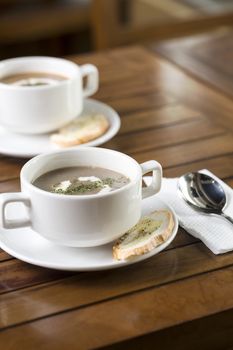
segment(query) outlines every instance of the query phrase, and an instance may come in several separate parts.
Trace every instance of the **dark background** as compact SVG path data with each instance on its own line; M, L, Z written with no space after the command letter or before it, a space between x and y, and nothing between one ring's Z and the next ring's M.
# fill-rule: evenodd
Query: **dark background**
M0 59L28 55L40 55L61 56L86 52L139 42L156 41L166 40L175 37L182 37L209 30L226 25L233 25L233 0L0 0Z

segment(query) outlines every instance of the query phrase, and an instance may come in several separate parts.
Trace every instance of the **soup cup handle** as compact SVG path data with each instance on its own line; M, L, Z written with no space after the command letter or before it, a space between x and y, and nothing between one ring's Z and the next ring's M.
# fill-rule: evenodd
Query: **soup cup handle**
M86 77L86 85L83 89L83 96L86 97L93 95L98 89L99 85L99 77L98 70L94 65L90 64L87 64L80 66L80 69L82 78Z
M30 220L25 218L11 220L6 218L6 208L9 203L12 203L19 202L24 204L26 208L30 208L30 198L22 193L18 192L19 193L5 193L0 195L0 206L1 224L3 228L7 229L11 229L23 227L31 225L30 224Z
M160 191L162 182L162 168L160 164L156 161L155 160L151 160L140 164L142 171L142 175L144 175L150 172L152 172L152 180L150 185L142 188L142 199L152 196Z

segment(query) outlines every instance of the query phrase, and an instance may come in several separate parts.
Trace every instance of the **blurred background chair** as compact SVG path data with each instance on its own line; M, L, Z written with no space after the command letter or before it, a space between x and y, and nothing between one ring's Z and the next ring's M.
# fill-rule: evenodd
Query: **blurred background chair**
M191 35L220 27L220 26L233 25L233 0L94 0L92 3L92 19L94 42L95 49L100 49L133 43L149 41L158 41L175 37Z
M109 48L132 43L140 43L148 41L159 41L175 37L186 36L228 25L233 25L233 0L0 0L0 59L17 56L28 55L48 55L59 56Z
M90 50L90 36L89 32L90 24L89 12L90 6L90 1L86 0L0 0L0 54L1 58L15 56L39 54L54 55L62 55L72 52L81 52Z

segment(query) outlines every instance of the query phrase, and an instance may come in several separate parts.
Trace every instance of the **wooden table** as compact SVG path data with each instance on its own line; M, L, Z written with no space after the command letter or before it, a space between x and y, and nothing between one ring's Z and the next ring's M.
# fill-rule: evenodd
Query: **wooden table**
M118 349L154 349L158 347L165 349L230 349L233 345L233 253L215 256L201 242L179 229L178 235L172 244L162 253L136 265L111 271L84 273L70 273L41 268L25 263L13 258L4 252L0 251L0 324L2 331L0 335L0 349L91 349L95 348ZM165 177L175 177L189 171L207 168L233 186L233 104L229 96L190 76L149 49L137 46L71 58L78 63L91 62L99 67L101 80L100 89L96 97L114 107L120 113L122 120L122 127L118 135L104 146L127 153L140 162L155 158L163 165ZM0 188L2 192L19 190L19 171L25 160L1 156Z

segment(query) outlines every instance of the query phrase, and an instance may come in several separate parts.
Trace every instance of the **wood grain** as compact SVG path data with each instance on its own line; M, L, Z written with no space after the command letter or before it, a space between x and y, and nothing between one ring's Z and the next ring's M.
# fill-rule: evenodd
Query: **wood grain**
M57 279L62 277L71 275L72 273L68 272L58 271L42 268L25 263L16 259L12 259L10 260L2 261L0 264L0 294L15 289L23 288L24 287L38 284Z
M20 179L18 178L14 178L9 180L9 176L8 175L8 180L4 181L0 181L0 190L2 193L9 192L16 192L20 191Z
M0 341L6 343L6 349L16 349L19 341L24 348L32 348L36 345L38 349L49 349L53 348L62 349L66 346L74 347L78 340L79 349L89 349L103 346L127 339L164 328L199 318L210 314L214 314L218 312L231 309L233 305L233 297L231 292L233 287L233 268L230 267L223 270L216 271L156 288L156 287L127 296L108 301L48 318L7 330L0 335ZM44 341L45 335L49 336L49 342ZM57 341L57 333L61 337L59 343ZM194 307L184 307L191 304ZM28 336L22 338L22 333ZM90 338L89 334L89 330L92 335Z
M0 177L0 181L2 181L10 179L14 179L19 177L20 170L26 161L25 160L21 160L19 159L2 157L1 159L0 157L0 164L1 170Z
M219 135L225 134L226 131L221 127L212 124L208 121L192 121L181 124L177 124L173 126L168 126L162 130L160 128L147 130L143 132L141 130L134 134L134 143L132 143L130 139L128 134L122 135L117 137L113 140L107 143L105 146L127 153L133 154L137 152L145 151L152 148L156 149L168 146L175 145L196 140L200 140L214 136Z
M4 251L3 252L0 248L0 262L10 260L12 259L12 257Z
M108 346L101 347L102 350L118 350L127 349L142 350L140 349L154 350L154 346L161 348L168 349L171 345L171 338L172 340L172 346L174 349L185 350L188 348L190 350L195 350L199 347L202 349L209 349L213 350L226 349L231 350L233 346L233 326L231 321L233 314L232 309L224 312L218 313L210 316L180 324L163 330L159 332L152 332L148 334L131 339ZM193 332L197 335L193 338Z
M180 176L190 171L197 171L203 169L207 169L214 173L215 174L220 178L226 178L232 176L233 170L233 154L231 154L226 156L214 157L210 159L206 159L187 164L182 165L169 168L164 168L164 175L168 177L173 177Z
M205 82L232 97L233 93L233 70L231 62L232 60L233 37L232 36L233 32L231 27L227 28L223 28L207 34L198 35L191 37L173 40L153 47L153 49L160 53L183 69L195 76L200 80Z
M233 150L232 136L229 134L225 136L221 136L211 137L208 139L198 140L186 143L187 144L176 145L169 147L161 148L143 152L135 153L134 156L139 162L154 158L158 160L164 167L181 165L195 162L200 160L200 159L204 160L210 158L218 157L222 155L231 154Z
M107 102L108 102L110 106L117 110L119 114L124 114L137 111L142 111L146 109L150 106L150 108L154 107L158 107L172 103L176 101L173 97L168 94L166 95L162 93L158 92L159 93L151 93L149 94L130 97L118 98L114 98L114 100L106 99L103 100Z
M133 267L128 267L121 270L116 270L111 272L87 273L82 273L51 284L47 284L6 294L1 297L1 309L3 313L9 316L0 322L0 328L8 327L20 323L49 315L58 313L65 310L77 309L83 306L140 290L162 285L171 282L227 266L233 264L233 258L232 254L226 254L217 258L199 243L194 244L183 247L179 247L179 249L170 249L138 265L136 269ZM19 297L22 302L18 303Z
M158 108L153 108L155 109L139 112L135 112L131 114L122 115L121 122L122 123L121 128L119 134L124 134L128 132L141 131L145 129L155 128L156 127L161 127L173 124L194 120L199 120L204 118L200 113L185 106L181 105L171 105Z

